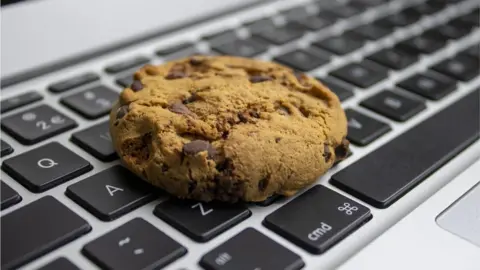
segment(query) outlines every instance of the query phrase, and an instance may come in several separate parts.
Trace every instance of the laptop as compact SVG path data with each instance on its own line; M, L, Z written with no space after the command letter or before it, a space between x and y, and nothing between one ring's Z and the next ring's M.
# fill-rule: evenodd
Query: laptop
M321 0L177 0L173 1L83 0L12 0L2 1L1 12L1 269L118 269L217 270L342 269L480 269L480 151L479 0L359 0L343 1ZM121 165L112 147L107 123L109 110L121 90L132 83L132 72L146 64L158 64L193 54L242 56L275 61L316 77L338 95L348 119L348 139L351 143L349 155L311 185L292 197L274 196L263 202L232 205L197 202L181 202L139 180Z

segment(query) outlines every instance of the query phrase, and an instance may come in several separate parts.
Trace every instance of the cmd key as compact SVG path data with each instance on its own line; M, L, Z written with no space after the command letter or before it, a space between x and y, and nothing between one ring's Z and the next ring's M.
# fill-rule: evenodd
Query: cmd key
M316 185L269 215L264 220L264 225L293 243L313 254L319 254L323 253L353 232L373 217L368 208L322 185Z
M52 196L47 195L20 208L1 217L1 235L2 241L1 245L2 249L1 256L1 269L15 269L25 264L90 232L91 226L82 218Z
M387 208L403 196L415 186L421 182L468 146L479 138L480 130L480 90L477 89L452 104L369 154L332 176L331 183L341 189L378 208Z

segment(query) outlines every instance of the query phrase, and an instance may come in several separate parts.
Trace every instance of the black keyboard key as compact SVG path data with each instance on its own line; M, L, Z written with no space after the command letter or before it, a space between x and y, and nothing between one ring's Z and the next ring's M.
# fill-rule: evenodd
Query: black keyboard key
M52 142L29 151L5 160L2 164L2 169L31 191L36 193L45 191L56 186L72 179L89 171L93 168L89 162L66 148L57 142Z
M331 72L330 75L334 76L340 79L355 85L362 88L367 88L383 80L388 77L388 73L386 69L377 68L369 67L366 63L362 62L360 63L353 63L349 64Z
M471 46L465 50L464 54L474 57L476 59L480 59L480 44L476 44Z
M80 270L80 268L79 268L66 258L65 257L61 257L59 258L54 260L38 269L36 270Z
M91 228L87 222L67 207L52 196L47 195L16 210L1 217L2 250L1 257L2 269L9 269L16 268L25 264L90 232Z
M347 139L354 144L361 146L365 146L369 144L383 135L391 131L391 127L385 123L367 116L364 114L359 112L352 109L346 109L345 111L348 121L348 128Z
M480 90L477 89L411 129L332 176L331 183L336 186L378 208L387 208L438 169L468 146L479 138L480 130L480 117L478 113L480 109Z
M480 72L479 65L479 59L468 55L463 54L459 54L454 57L444 60L439 63L432 66L432 69L438 72L446 75L461 81L469 81L474 78L478 76Z
M270 29L265 31L253 34L254 36L276 45L282 45L291 41L298 39L304 35L306 31L306 28L298 23L293 22L289 22L284 25L278 27L274 29Z
M43 99L43 96L36 92L32 91L16 96L12 97L2 100L0 105L1 113L4 113L18 108L35 102L39 101Z
M1 210L5 209L20 202L22 199L20 195L8 185L2 181L1 182Z
M267 31L271 29L275 29L277 27L276 26L272 19L268 18L264 18L262 19L256 20L248 23L245 25L249 30L252 34L262 32Z
M141 218L136 218L118 227L84 246L82 250L83 254L103 269L127 270L138 269L160 269L164 267L183 256L187 253L187 249L171 238L162 232L150 223Z
M438 39L435 35L432 35L427 33L403 41L397 44L395 48L402 50L408 53L416 55L421 54L431 54L437 51L442 48L446 45L446 40L442 39Z
M13 153L14 150L9 144L2 140L0 140L1 151L0 152L0 157L3 157L12 153Z
M343 239L371 219L372 215L367 207L363 206L324 186L320 185L316 185L266 217L264 221L264 225L290 241L311 253L315 254L319 254L323 253Z
M54 93L60 93L90 83L97 81L100 79L98 75L94 73L86 73L70 78L69 78L53 84L48 87L49 90Z
M371 60L387 67L396 70L401 70L406 68L414 63L418 61L418 55L409 54L409 53L392 48L387 48L374 53L367 58Z
M252 39L238 40L218 45L213 45L212 48L215 52L216 51L221 54L227 55L231 55L243 57L252 57L265 52L269 48L266 44L257 40L250 38Z
M337 95L340 101L344 101L348 99L354 95L353 92L352 87L347 86L345 83L342 83L335 80L330 77L326 78L319 79L320 82L324 84L332 91Z
M150 185L137 177L131 172L121 165L116 165L69 186L66 190L66 195L84 208L103 221L111 221L153 200L155 196L153 192L154 188Z
M239 38L235 30L227 30L219 33L212 34L204 37L204 39L212 44L220 44L236 40Z
M436 38L436 39L443 40L448 40L453 39L453 40L461 38L469 34L470 30L462 25L455 21L451 21L446 23L445 23L425 32L425 34Z
M322 57L307 50L297 50L275 57L273 60L287 66L300 71L309 71L319 67L327 63L328 63L329 59Z
M106 115L109 113L114 102L118 100L119 95L120 94L105 86L101 85L63 98L61 99L61 103L88 119L95 119Z
M414 10L423 15L431 15L440 11L444 8L444 6L432 4L431 1L426 1L428 2L421 3L414 6L413 7Z
M416 22L420 19L422 15L412 8L409 8L404 10L397 13L391 14L375 22L377 25L382 26L393 28L400 27L405 27L410 25Z
M182 232L197 242L206 242L251 216L251 212L243 204L227 205L219 203L205 203L187 200L169 199L157 205L154 210L155 215Z
M72 134L71 140L76 144L95 157L102 161L111 161L116 160L118 156L113 146L109 128L109 122L107 121L81 131Z
M127 75L117 79L116 79L115 83L124 88L129 87L133 82L134 81L133 78L134 75L132 74L128 74L130 75Z
M190 42L184 42L157 50L156 53L158 56L162 57L180 54L184 55L192 53L196 51L194 43Z
M2 129L24 145L31 145L47 139L76 127L77 123L72 119L59 112L47 105L41 105L4 118L1 124Z
M420 95L426 98L433 100L439 100L455 90L457 82L451 78L438 74L431 72L424 72L426 73L416 74L398 83L397 86L401 87L407 90Z
M296 22L309 29L309 30L316 31L320 30L329 26L333 24L334 23L330 20L314 15L308 15L310 16L299 17L301 18L296 18L295 21Z
M383 91L373 96L368 98L359 104L373 111L383 115L391 119L396 121L403 122L411 118L426 108L426 105L422 101L410 98L403 95L400 95L391 91Z
M381 27L381 26L373 24L366 24L368 25L363 25L352 30L355 34L359 35L369 40L373 40L374 41L382 38L392 33L389 29Z
M363 12L363 10L353 5L343 5L340 7L336 8L332 8L328 10L330 12L335 15L339 18L349 18L357 15Z
M312 45L319 47L325 50L329 51L338 55L344 55L352 52L362 47L363 47L364 42L358 39L353 38L352 35L348 35L344 34L344 35L332 37L327 38L321 41L314 42Z
M466 24L470 24L472 26L480 26L480 12L479 8L477 8L472 11L458 18Z
M280 195L278 195L276 194L269 197L263 201L258 202L254 203L259 206L265 207L269 206L278 201L283 197Z
M108 73L113 74L117 73L137 67L148 63L150 60L146 57L142 56L138 56L133 58L128 59L118 62L112 64L106 67L105 70Z
M200 265L207 270L243 270L247 269L258 270L273 270L284 269L295 270L302 269L305 265L301 257L284 247L255 229L249 227L239 233L209 252L201 258Z

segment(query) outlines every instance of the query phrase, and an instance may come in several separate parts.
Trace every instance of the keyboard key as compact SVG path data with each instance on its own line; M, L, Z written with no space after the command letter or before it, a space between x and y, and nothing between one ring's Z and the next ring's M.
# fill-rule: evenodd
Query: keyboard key
M289 52L285 54L275 57L273 60L297 70L302 71L309 71L314 69L327 63L329 60L318 55L316 55L311 52L307 50L294 50L296 51Z
M466 24L470 24L473 26L480 26L480 13L479 8L477 8L472 11L466 14L461 16L459 19Z
M337 95L340 100L340 101L344 101L348 99L354 95L353 92L352 88L343 83L339 82L335 80L330 77L326 78L319 79L320 82L324 84L332 91Z
M456 79L463 81L469 81L479 75L480 71L479 66L479 59L463 54L459 54L452 58L443 61L439 63L432 66L432 69L436 71Z
M264 201L256 202L255 205L262 206L262 207L266 207L271 205L281 199L282 197L283 196L279 195L276 194L269 197L265 200Z
M479 138L480 130L480 117L478 113L480 109L480 90L477 89L441 111L409 130L332 176L331 183L345 191L378 208L387 208L451 159L473 142Z
M421 54L431 54L437 51L445 46L446 42L444 39L438 39L433 35L427 33L422 35L411 38L401 42L396 45L395 48L402 50L408 53L416 55Z
M2 100L0 106L1 110L1 114L18 108L38 101L43 99L43 96L36 92L33 91L22 94Z
M155 215L182 232L197 242L206 242L251 216L251 212L243 204L227 205L220 203L205 203L193 201L173 199L170 199L157 205L154 210Z
M392 130L390 126L385 123L367 116L359 112L352 109L346 109L345 111L348 121L348 132L347 139L351 142L357 145L361 146L365 146Z
M368 57L368 59L395 70L401 70L406 68L414 63L418 61L418 56L402 51L392 48L387 48L374 53Z
M387 69L382 69L370 67L366 63L362 62L360 63L353 63L349 64L331 72L330 75L334 76L340 79L355 85L362 88L367 88L379 82L388 77Z
M238 37L235 31L236 30L228 30L213 34L203 37L203 38L211 44L220 44L232 41L238 39Z
M22 199L20 195L8 185L2 181L1 182L1 210L3 210L7 208L20 202Z
M159 269L164 267L183 256L187 253L187 249L148 222L141 218L136 218L118 227L104 235L94 240L83 247L82 252L86 257L93 261L103 269L129 270L134 269Z
M391 14L381 19L376 22L377 25L382 26L393 28L400 27L405 27L410 25L416 22L421 18L421 14L416 11L416 10L412 8L408 8L400 12L394 13L396 14Z
M372 40L374 41L382 38L392 33L389 29L381 27L381 26L373 24L366 24L368 25L363 25L352 30L355 34L359 35L367 39Z
M321 185L316 185L269 215L264 219L264 225L293 243L313 254L319 254L323 253L353 232L373 217L369 209L326 187Z
M425 72L420 74L416 74L404 80L396 85L407 90L420 95L426 98L433 100L439 100L455 90L457 82L451 78L438 74L431 72Z
M319 47L325 50L329 51L338 55L344 55L352 52L362 47L363 47L364 42L360 40L352 38L352 35L341 35L343 36L330 37L312 44L314 46Z
M64 80L53 84L48 87L49 90L54 93L59 93L64 92L68 90L97 81L100 79L98 75L94 73L85 73L80 75L66 79Z
M109 113L114 102L118 100L119 95L120 94L105 86L98 86L75 94L65 97L61 99L61 103L88 119L95 119L106 115Z
M413 7L414 10L423 15L431 15L440 11L444 8L444 6L432 4L432 1L426 1L428 2L421 3L414 6Z
M124 167L120 165L115 165L68 187L65 194L84 208L103 221L111 221L153 200L156 195L152 192L156 189L144 181L140 179Z
M102 161L112 161L117 159L118 155L113 147L109 127L109 122L107 121L81 131L72 134L71 140L76 144L95 157Z
M342 5L341 7L337 8L332 8L328 10L330 12L334 14L339 18L349 18L359 14L362 13L363 10L362 10L358 8L353 5Z
M106 67L105 70L108 73L113 74L121 72L130 69L143 65L149 62L150 60L146 57L142 56L138 56L133 58L128 59L118 62L112 64Z
M39 147L6 160L2 164L2 169L31 191L37 193L45 191L81 175L89 171L93 168L89 162L66 148L57 142L52 142Z
M453 39L453 40L461 38L469 34L470 30L462 25L455 21L450 21L450 22L440 25L432 29L425 32L425 34L436 38L437 39L442 40L446 40Z
M41 105L4 118L1 124L2 129L21 143L25 145L31 145L47 139L71 129L75 128L77 124L74 120L68 117L47 105Z
M36 270L80 270L80 268L79 268L70 261L64 257L60 257L60 258L54 260L38 269Z
M0 152L0 156L3 157L12 153L13 153L14 150L13 149L9 144L2 140L0 140L1 151Z
M477 59L480 59L480 44L475 44L466 49L466 51L464 53Z
M296 22L309 29L309 30L316 31L320 30L324 28L333 24L334 23L330 20L314 15L309 15L311 16L307 16L295 19L295 23Z
M286 43L290 42L303 36L306 30L304 26L294 22L288 22L287 24L278 27L274 29L270 29L266 31L255 33L254 36L276 45L282 45Z
M244 40L237 40L230 42L218 45L212 45L212 49L222 54L227 55L231 55L243 57L252 57L265 52L268 48L268 46L262 42L258 41L254 39L246 39Z
M251 34L267 31L270 29L272 29L276 28L276 26L272 19L268 18L264 18L262 19L256 20L252 22L250 22L245 25L249 30Z
M127 75L117 79L116 80L115 82L120 86L125 88L130 86L133 82L133 74L128 74L130 75Z
M250 227L245 229L238 234L229 239L203 256L200 261L200 266L207 270L239 270L252 269L271 270L284 269L295 270L302 269L305 265L301 257L284 247L255 229Z
M391 119L396 121L403 122L411 118L426 108L426 105L422 101L413 99L390 91L383 91L373 96L368 98L359 104L369 109L385 116Z
M185 42L183 43L182 43L163 48L156 51L156 54L161 57L167 56L180 54L185 55L192 53L193 54L196 50L194 46L194 43L190 42Z
M47 195L20 208L1 217L2 239L2 250L1 257L2 269L14 269L23 265L90 232L91 226L83 219L67 207L52 196Z

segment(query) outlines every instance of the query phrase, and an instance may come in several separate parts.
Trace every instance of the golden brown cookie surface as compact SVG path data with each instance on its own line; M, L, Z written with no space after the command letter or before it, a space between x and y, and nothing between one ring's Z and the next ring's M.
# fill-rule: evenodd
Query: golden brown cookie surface
M144 66L135 75L136 81L122 92L110 115L110 127L114 146L124 164L143 179L178 197L207 201L213 200L232 201L261 201L274 194L289 195L312 183L329 169L337 159L341 159L346 155L348 143L345 139L347 128L347 121L337 96L316 80L303 75L297 75L291 70L278 64L250 59L222 56L209 57L197 56L171 62L158 66Z

